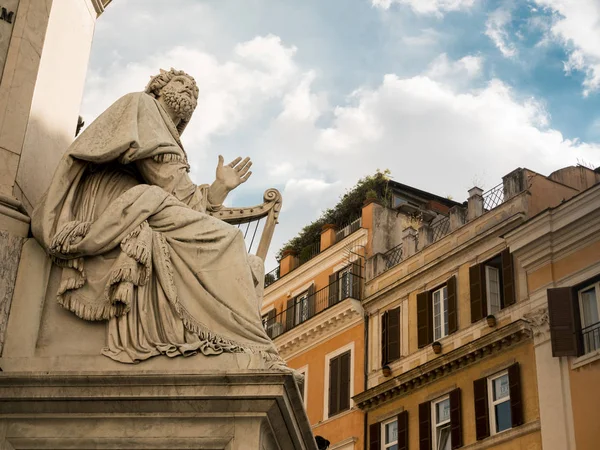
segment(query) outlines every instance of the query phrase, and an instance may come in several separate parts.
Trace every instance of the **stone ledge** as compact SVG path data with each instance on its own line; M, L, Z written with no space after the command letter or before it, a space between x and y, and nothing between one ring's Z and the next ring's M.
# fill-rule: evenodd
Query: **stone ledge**
M571 369L575 370L583 367L596 361L600 360L600 349L591 352L583 355L573 360L571 365Z
M503 443L511 441L519 437L541 430L541 425L539 420L528 423L488 437L480 441L462 447L463 450L482 450L494 447Z
M446 354L440 356L357 395L352 398L358 407L364 410L368 410L392 399L406 394L450 373L473 363L482 358L500 351L505 347L532 337L529 324L523 320L518 320L510 324L483 336Z

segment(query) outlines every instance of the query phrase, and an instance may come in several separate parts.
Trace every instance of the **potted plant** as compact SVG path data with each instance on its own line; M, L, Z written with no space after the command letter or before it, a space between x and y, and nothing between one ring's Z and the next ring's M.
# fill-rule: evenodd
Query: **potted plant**
M392 375L391 374L392 372L390 367L387 364L383 366L382 369L384 377L388 377Z
M486 320L489 327L495 327L496 325L496 319L494 315L490 314L491 315L487 315Z
M437 354L441 353L442 349L442 346L440 342L438 341L436 341L432 343L432 348L435 354Z

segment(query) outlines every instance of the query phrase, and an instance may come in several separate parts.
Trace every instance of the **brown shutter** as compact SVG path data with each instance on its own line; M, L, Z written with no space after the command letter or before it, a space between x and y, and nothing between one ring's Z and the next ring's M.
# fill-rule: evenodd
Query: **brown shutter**
M388 339L387 350L387 358L388 362L394 361L400 358L400 308L398 307L389 311L388 322L388 328L387 335Z
M286 332L294 327L295 313L295 300L294 298L287 300L286 317Z
M338 412L339 412L339 392L340 370L340 357L334 357L329 362L329 418Z
M523 410L521 386L519 364L514 362L508 369L509 386L510 396L511 415L512 427L518 426L524 424Z
M315 287L313 282L308 289L308 318L310 318L315 315Z
M513 256L507 248L501 253L502 271L503 293L503 303L502 307L506 307L514 304L516 300L514 276Z
M433 341L432 311L431 302L431 291L428 291L417 294L417 321L418 343L418 347L421 348L429 344Z
M485 277L485 266L482 263L469 268L470 294L471 320L473 323L483 318L487 315L486 290Z
M449 393L450 409L451 434L451 438L452 450L463 446L462 438L461 409L461 395L460 388L457 388Z
M397 446L398 450L408 450L408 411L404 410L398 414L397 419L398 430L397 438L398 436L397 442L398 442Z
M351 266L352 280L352 293L351 297L358 300L362 299L361 292L361 267L360 260L356 260Z
M277 310L273 309L267 312L267 333L270 338L273 338L273 331L275 322L276 312L276 311Z
M331 306L337 303L338 299L338 273L334 273L329 276L329 306Z
M487 383L487 378L482 378L474 381L474 401L475 417L476 439L481 440L489 436L490 434L488 402Z
M382 316L382 366L386 365L388 361L388 349L387 345L388 341L388 334L387 330L388 318L388 310Z
M419 404L419 450L432 450L431 427L431 406L430 402L427 402Z
M370 425L369 430L369 450L380 450L380 445L381 423L375 423Z
M456 276L452 276L447 283L447 292L448 322L448 334L456 332L458 328L457 303L456 280Z
M582 354L582 345L579 304L577 297L573 295L573 289L568 287L563 288L547 289L548 303L549 323L553 356L557 357L564 356L578 356Z
M340 370L339 411L343 411L349 409L350 405L350 375L351 377L350 369L351 371L350 358L351 357L350 350L339 357L340 361Z

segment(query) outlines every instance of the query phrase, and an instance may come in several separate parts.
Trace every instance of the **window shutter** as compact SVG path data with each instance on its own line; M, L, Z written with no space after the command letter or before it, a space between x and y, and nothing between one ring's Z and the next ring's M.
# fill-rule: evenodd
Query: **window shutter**
M352 288L352 293L351 297L355 299L361 299L361 267L360 260L356 260L351 264L352 282L351 284Z
M432 450L431 433L431 406L430 402L427 402L419 404L419 450Z
M270 338L273 338L273 331L275 320L276 315L276 311L277 310L273 309L267 312L267 333Z
M398 450L408 450L408 411L404 410L398 414L397 418L398 432L397 436L398 438Z
M482 378L474 381L474 402L475 416L476 440L482 440L490 435L488 402L487 383L487 378Z
M294 298L287 300L286 317L286 332L294 327L295 311L295 300Z
M460 387L450 392L449 396L450 406L451 435L452 450L463 446L462 438L461 409L461 396Z
M400 308L398 307L388 311L388 319L387 336L388 340L387 347L387 362L395 361L400 358Z
M456 280L456 276L455 275L448 280L447 285L447 289L448 323L448 333L450 334L456 332L458 328L457 303Z
M380 445L381 423L375 423L370 425L369 430L369 450L380 450Z
M382 316L382 366L386 365L388 361L388 353L387 349L388 335L387 328L388 320L388 316L389 312L387 310Z
M512 428L524 424L523 410L520 373L519 363L513 363L508 369L510 400L511 412Z
M330 417L339 412L339 397L340 365L340 357L330 359L329 365L329 412L328 416Z
M338 278L337 273L334 273L329 276L329 306L331 306L337 303L338 297Z
M313 282L308 289L308 316L309 318L315 315L315 287Z
M340 378L339 401L339 411L343 411L349 409L350 405L350 378L351 374L350 371L351 367L350 362L350 353L349 351L339 356L340 362Z
M473 323L483 318L487 315L486 293L485 274L485 267L482 263L474 266L470 267L469 271L471 318L471 322Z
M429 344L433 341L432 313L431 300L431 291L427 291L417 294L417 317L418 347L421 348Z
M514 277L514 273L513 256L507 248L501 254L502 269L503 291L503 303L502 307L506 307L511 305L516 302L515 286Z
M573 290L569 287L563 288L547 289L548 303L549 323L553 356L557 357L566 356L578 356L582 354L582 344L580 318L580 314L578 300L573 294Z

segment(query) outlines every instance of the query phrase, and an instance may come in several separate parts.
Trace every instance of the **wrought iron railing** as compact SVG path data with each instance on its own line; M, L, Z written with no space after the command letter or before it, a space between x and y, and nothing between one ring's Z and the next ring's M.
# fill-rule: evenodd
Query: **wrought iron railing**
M504 183L497 184L498 185L483 193L484 211L488 211L493 209L503 203L504 199Z
M432 242L435 242L440 239L446 235L450 232L450 217L445 217L434 222L431 227L432 233Z
M296 267L300 266L310 260L316 256L320 253L320 240L312 244L303 248L298 255Z
M581 332L583 341L584 351L586 353L592 352L600 348L600 321L590 326L583 328Z
M363 280L360 274L360 265L356 264L352 266L352 270L341 275L336 281L321 289L310 294L300 295L290 301L293 304L273 317L264 321L263 323L269 337L273 339L290 330L298 326L331 307L341 302L346 299L351 298L358 300L362 300Z
M279 264L275 269L265 274L264 285L265 288L270 285L276 281L280 278L280 269Z
M403 252L402 243L394 247L383 254L383 258L385 262L385 266L386 270L387 270L394 266L398 264L402 261Z
M360 216L353 220L346 225L340 228L335 234L335 241L338 242L356 231L361 228L362 222L362 217Z

